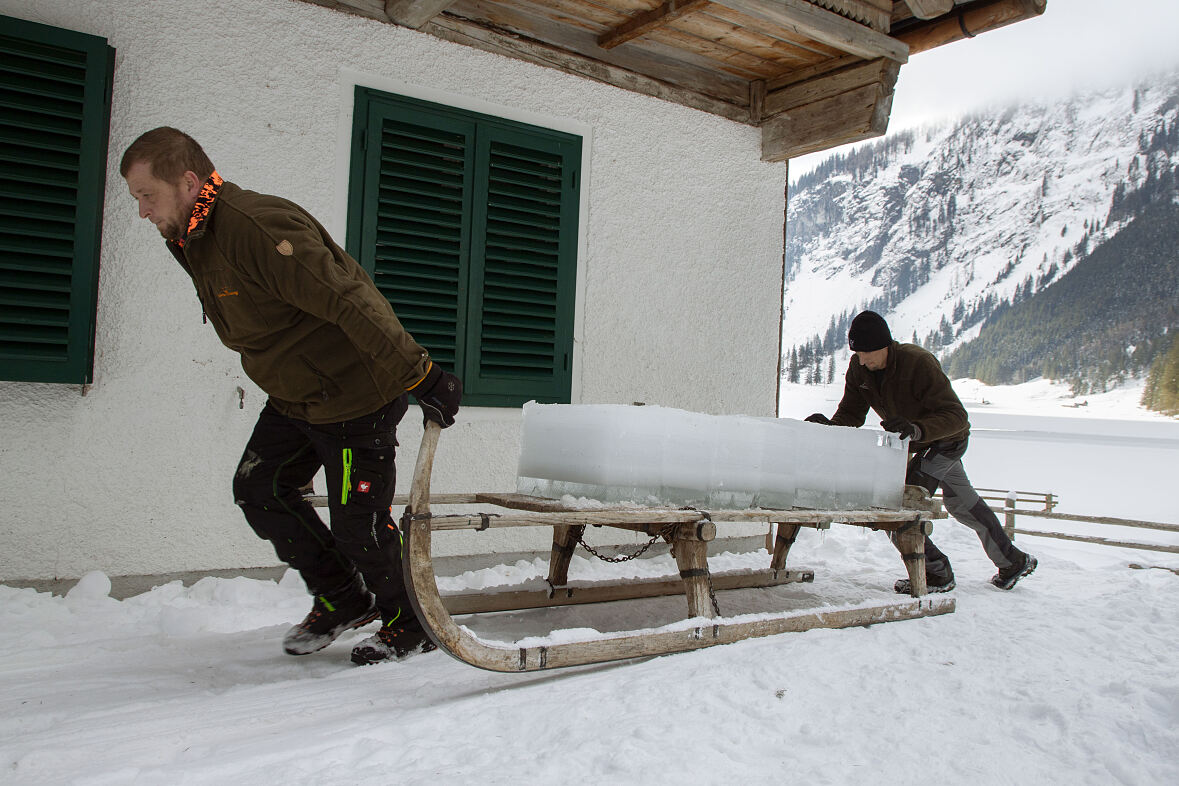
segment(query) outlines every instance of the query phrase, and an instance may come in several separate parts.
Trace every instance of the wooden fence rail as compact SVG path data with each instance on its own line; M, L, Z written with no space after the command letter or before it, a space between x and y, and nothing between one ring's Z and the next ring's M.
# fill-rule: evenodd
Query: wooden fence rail
M1053 512L1060 499L1055 494L1042 492L1006 491L1001 489L975 488L981 498L990 502L999 501L1003 505L988 505L994 512L1004 514L1004 530L1013 540L1017 534L1022 534L1125 548L1173 553L1179 553L1179 546L1122 541L1101 537L1040 530L1017 529L1015 525L1016 515L1098 524L1142 528L1158 531L1179 533L1179 525L1175 524L1122 518L1061 513ZM1021 503L1035 507L1019 507Z

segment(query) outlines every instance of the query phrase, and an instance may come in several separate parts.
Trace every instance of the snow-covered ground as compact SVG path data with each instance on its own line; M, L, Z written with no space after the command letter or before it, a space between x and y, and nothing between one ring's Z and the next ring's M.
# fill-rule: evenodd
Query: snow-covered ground
M1023 536L1017 542L1040 558L1040 570L1006 593L986 583L993 571L970 531L951 521L936 524L936 541L952 557L959 582L955 614L860 628L780 635L678 655L520 676L483 672L435 652L395 664L357 668L348 664L348 648L367 632L351 633L321 653L295 659L281 654L280 636L309 607L299 579L289 572L281 582L206 578L187 589L177 581L124 601L111 599L107 576L91 573L64 597L0 585L0 784L71 784L668 783L747 783L1144 784L1173 783L1179 760L1179 555L1103 547ZM1063 506L1082 512L1112 506L1125 515L1174 522L1171 487L1179 453L1179 423L1134 411L1133 394L1089 397L1087 407L1065 407L1047 390L1030 410L1030 395L957 383L977 428L966 464L976 484L1020 482L1023 489L1047 491L1050 464L1081 480L1061 493ZM888 601L902 566L895 550L880 533L838 526L827 532L802 531L790 563L815 569L815 583L719 595L722 613ZM680 598L462 619L486 638L538 635L556 627L622 630L666 624L683 614ZM541 578L546 568L540 559L446 578L442 590L474 589ZM570 575L590 579L674 570L668 557L615 567L577 556ZM838 388L788 388L783 395L783 416L833 411ZM766 565L763 553L715 557L713 569ZM1149 457L1162 468L1102 460L1112 449ZM1121 539L1149 539L1138 530Z

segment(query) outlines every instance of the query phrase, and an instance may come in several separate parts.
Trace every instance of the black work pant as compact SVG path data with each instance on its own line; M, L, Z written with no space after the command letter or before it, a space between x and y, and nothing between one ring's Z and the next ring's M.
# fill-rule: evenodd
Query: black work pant
M408 602L401 567L402 536L389 514L395 487L396 428L407 409L407 397L403 395L377 411L351 420L327 424L312 424L284 416L267 403L263 409L237 469L233 483L235 499L255 533L272 544L279 559L299 571L311 594L330 598L354 590L358 572L371 591L386 623L396 621L400 627L416 627L418 623ZM329 530L299 489L311 481L322 466L325 472L331 525Z
M1000 569L1009 567L1023 558L1023 554L1010 540L995 514L973 488L966 474L961 460L968 446L968 438L958 441L936 443L910 459L906 483L927 487L931 494L941 487L946 510L957 520L975 531L989 559ZM925 544L926 568L927 575L946 576L951 572L949 560L927 536Z

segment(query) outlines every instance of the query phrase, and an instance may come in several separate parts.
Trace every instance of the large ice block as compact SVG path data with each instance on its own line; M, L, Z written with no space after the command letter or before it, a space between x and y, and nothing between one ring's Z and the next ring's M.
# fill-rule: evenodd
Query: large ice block
M665 505L690 505L714 508L822 508L901 507L907 453L905 443L894 435L875 431L817 425L798 420L736 416L715 416L655 406L591 405L546 405L530 402L524 406L523 437L516 484L520 493L553 498L569 495L605 501Z

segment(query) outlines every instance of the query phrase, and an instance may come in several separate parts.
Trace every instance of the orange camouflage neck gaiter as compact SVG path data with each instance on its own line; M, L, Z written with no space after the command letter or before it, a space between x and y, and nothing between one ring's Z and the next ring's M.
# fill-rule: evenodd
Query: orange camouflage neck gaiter
M183 247L188 235L198 228L206 220L220 188L225 181L215 170L206 181L196 199L189 221L185 238L180 239L176 241L177 245Z

